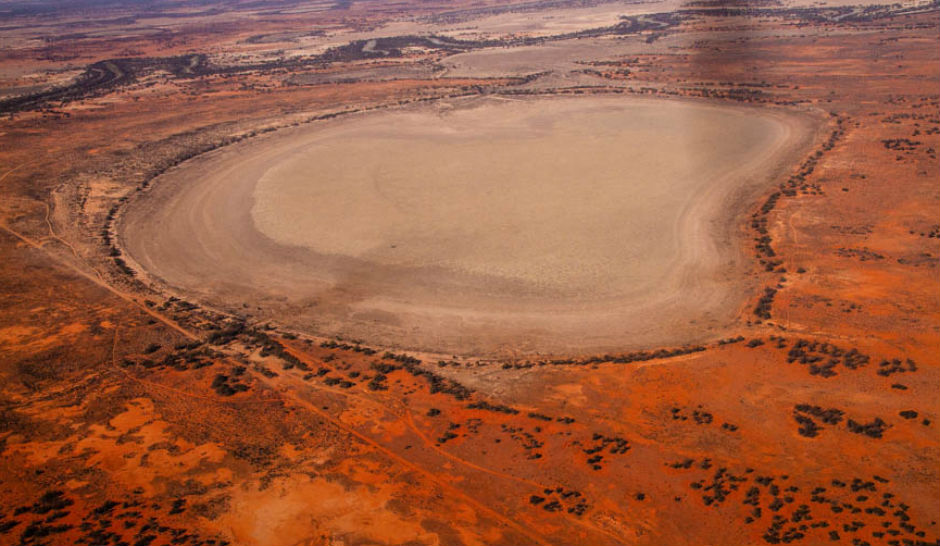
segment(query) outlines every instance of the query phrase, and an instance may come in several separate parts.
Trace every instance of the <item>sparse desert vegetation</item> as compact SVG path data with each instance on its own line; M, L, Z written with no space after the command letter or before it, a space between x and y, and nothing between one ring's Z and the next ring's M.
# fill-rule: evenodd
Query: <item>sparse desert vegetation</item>
M0 4L0 544L222 545L227 544L862 545L923 546L940 543L940 443L936 427L940 402L940 322L937 149L940 144L940 8L935 1L897 3L548 0L459 2L96 2Z

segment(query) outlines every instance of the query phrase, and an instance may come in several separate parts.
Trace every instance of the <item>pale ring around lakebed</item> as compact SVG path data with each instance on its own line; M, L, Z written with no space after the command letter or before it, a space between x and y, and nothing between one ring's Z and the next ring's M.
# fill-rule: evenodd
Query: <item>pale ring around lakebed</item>
M617 96L613 97L460 99L421 106L352 115L284 130L205 154L156 179L152 189L131 202L119 225L119 238L130 259L156 282L189 298L315 334L341 336L378 345L458 354L575 353L688 343L712 338L730 325L755 289L743 226L747 209L811 148L816 122L812 116L775 109Z

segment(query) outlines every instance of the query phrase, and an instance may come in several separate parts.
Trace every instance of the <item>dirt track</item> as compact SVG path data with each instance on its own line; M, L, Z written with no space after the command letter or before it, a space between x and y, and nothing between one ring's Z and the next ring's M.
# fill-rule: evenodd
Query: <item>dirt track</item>
M340 335L386 345L453 353L498 354L503 346L561 353L689 343L720 336L753 291L748 278L750 262L737 242L744 215L772 182L807 151L813 133L810 118L768 109L720 107L700 102L594 97L516 101L485 99L362 115L283 132L206 155L163 176L149 192L130 206L120 228L127 252L146 272L189 297L262 317L276 317L291 327L324 335Z

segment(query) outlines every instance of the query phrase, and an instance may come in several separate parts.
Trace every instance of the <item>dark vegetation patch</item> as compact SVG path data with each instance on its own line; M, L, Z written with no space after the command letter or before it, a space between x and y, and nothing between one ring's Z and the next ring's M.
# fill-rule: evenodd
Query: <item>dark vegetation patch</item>
M798 338L792 345L787 356L787 363L797 363L807 366L810 374L826 378L838 375L835 370L839 366L854 370L867 365L871 358L854 348L850 349L844 349L826 342L811 341Z
M152 350L152 346L143 352L151 356L143 357L122 359L121 366L126 368L137 367L149 370L159 370L170 369L178 371L196 370L213 365L222 355L218 352L199 342L177 344L172 351L167 352L161 357L152 356L157 349Z
M870 261L879 261L884 259L886 257L865 247L859 248L848 248L842 247L835 251L836 255L845 258L852 258L863 262Z
M579 359L573 358L505 363L501 364L503 369L528 369L539 366L584 366L604 364L625 364L670 358L705 351L705 346L698 345L678 348L663 348L652 350L631 352L619 355L605 355Z
M669 412L670 417L673 421L686 422L690 422L702 426L718 424L713 414L707 410L702 405L698 405L694 408L681 408L676 406L671 408ZM738 431L739 426L726 422L721 422L721 429L730 432Z
M492 404L485 401L477 401L467 405L467 409L475 409L512 415L516 415L520 413L520 411L512 407L500 404Z
M865 423L858 422L852 419L848 419L847 424L847 430L856 434L860 434L874 438L882 438L883 433L891 426L880 418L876 417L871 422Z
M740 489L740 484L748 480L742 475L737 475L732 473L725 467L718 467L709 478L690 483L691 488L700 492L702 501L707 506L717 506L723 504L728 498L731 493ZM705 469L710 469L710 462L702 465Z
M543 455L538 450L544 447L544 442L540 440L534 435L520 426L515 426L504 424L500 425L501 431L508 434L517 444L521 446L525 453L527 459L532 460L541 459Z
M407 355L385 352L381 358L385 367L379 370L388 373L399 369L404 370L415 377L422 377L428 382L430 394L439 393L450 395L458 400L465 400L471 397L473 391L454 380L440 375L434 372L421 367L422 363L419 359Z
M93 509L76 508L76 501L61 490L47 490L33 504L17 507L9 513L0 506L0 543L23 546L32 545L83 544L87 545L146 546L162 538L158 543L185 546L227 546L227 541L214 538L205 538L185 527L175 527L168 524L162 518L175 516L185 511L187 502L185 498L175 498L168 510L162 508L160 504L132 498L121 500L107 500ZM142 512L144 508L155 515L145 518Z
M769 232L769 216L776 208L781 198L791 198L801 194L821 194L822 189L819 183L811 183L807 180L814 172L819 162L826 152L832 150L845 134L845 117L832 114L836 125L829 137L812 155L802 162L797 171L785 183L781 184L780 189L770 194L758 210L751 215L750 227L755 233L755 253L759 262L766 272L779 273L786 273L782 260L778 258L773 246L773 240ZM754 315L761 320L771 319L773 302L780 285L778 285L765 287L753 310Z
M787 475L757 474L751 467L736 473L723 466L713 470L714 465L708 458L697 464L693 458L666 465L683 473L697 473L708 471L703 477L689 483L690 490L700 496L704 505L716 507L724 503L739 503L744 525L760 525L763 529L762 540L769 544L787 544L791 543L814 544L837 541L858 546L862 544L888 544L892 546L926 546L940 543L936 538L927 539L927 532L913 524L909 505L898 501L896 493L884 490L891 481L876 474L869 479L855 477L845 480L836 479L820 483L812 479L798 484Z
M462 426L458 423L450 422L447 429L437 440L438 445L442 445L450 441L459 437L459 436L455 431L459 429Z
M814 438L825 428L817 424L817 420L827 425L836 425L842 422L845 417L845 412L836 408L825 409L819 406L807 404L798 404L794 409L793 418L799 425L798 433L804 437ZM851 418L846 420L846 429L852 433L865 435L874 438L881 438L890 425L880 418L876 417L871 422L861 423Z
M831 425L835 425L843 421L844 411L834 408L825 409L818 406L807 404L800 404L794 407L794 419L799 425L798 433L803 436L810 438L816 437L823 428L817 424L813 417L818 419L825 424Z
M217 374L211 384L212 389L220 396L231 396L235 394L249 390L249 386L239 381L234 377L224 374Z
M631 448L630 442L626 439L618 436L609 436L598 433L593 433L590 444L581 450L590 457L585 462L591 466L593 470L601 470L603 467L604 456L614 456L626 454Z
M103 60L89 65L85 70L73 83L32 94L8 98L0 101L0 113L8 113L36 109L51 103L65 104L73 101L101 95L134 82L140 75L161 70L167 71L177 77L192 77L206 72L207 64L207 56L199 54L159 58L130 58Z
M891 360L884 360L880 362L877 372L879 376L887 377L899 373L907 373L916 372L918 368L915 362L911 359L905 359L903 362L899 359L893 359Z
M554 488L546 488L539 492L539 494L534 494L529 497L529 503L539 507L548 512L560 512L570 514L577 516L582 516L590 507L585 497L581 492L574 490L569 490L561 486Z

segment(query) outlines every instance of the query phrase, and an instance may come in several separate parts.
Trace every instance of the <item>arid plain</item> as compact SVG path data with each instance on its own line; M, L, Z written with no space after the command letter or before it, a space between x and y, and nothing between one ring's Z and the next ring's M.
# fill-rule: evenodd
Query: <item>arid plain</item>
M228 147L156 179L154 190L130 205L117 230L139 268L186 295L235 311L246 303L296 330L358 339L372 345L478 356L525 348L557 353L623 349L703 341L720 333L746 301L748 263L731 237L744 209L789 165L811 150L813 121L745 107L719 108L690 101L620 97L507 99L485 97L455 100L334 120Z
M940 388L940 233L937 147L940 142L940 8L935 1L857 6L843 2L545 2L313 2L100 4L0 2L0 544L172 544L937 544L940 536Z

